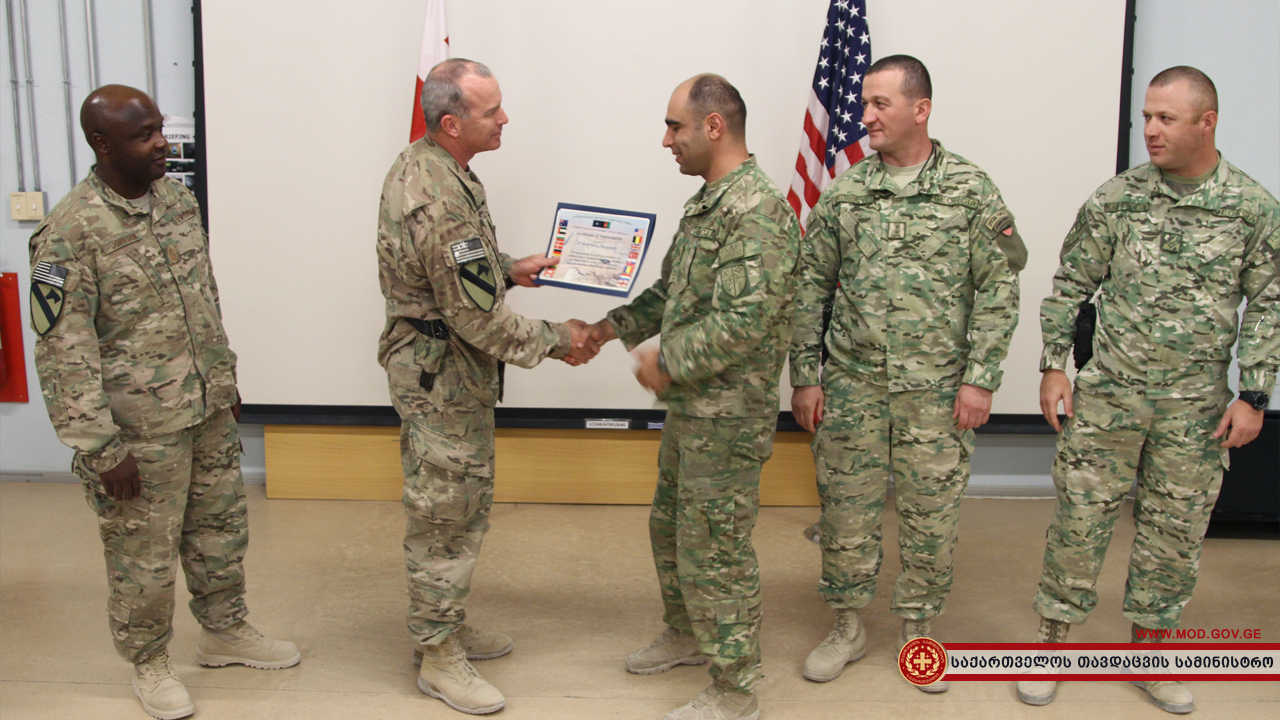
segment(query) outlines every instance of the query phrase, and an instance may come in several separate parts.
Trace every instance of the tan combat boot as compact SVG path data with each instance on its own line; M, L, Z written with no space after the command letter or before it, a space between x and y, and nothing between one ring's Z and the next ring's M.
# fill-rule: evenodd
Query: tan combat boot
M1057 681L1039 680L1029 680L1017 682L1017 694L1019 699L1026 704L1039 706L1046 705L1053 701L1056 695ZM1066 622L1042 617L1038 633L1038 643L1060 643L1065 641L1070 625Z
M1183 714L1192 712L1194 708L1194 701L1193 696L1189 689L1180 682L1172 680L1168 681L1131 681L1132 684L1145 690L1149 698L1157 707L1170 713ZM1140 638L1139 632L1142 628L1134 622L1131 632L1131 643L1160 643L1158 634L1148 631L1143 632Z
M730 690L713 683L689 703L666 714L663 720L758 720L760 713L755 695Z
M834 626L827 638L810 653L804 664L803 677L816 682L828 682L838 677L846 665L860 660L866 653L867 642L865 629L856 610L852 609L837 609Z
M680 664L699 665L707 663L709 659L701 653L699 645L694 635L690 632L683 632L669 626L665 631L648 646L634 652L626 658L625 665L627 671L636 674L648 675L662 673Z
M192 715L194 711L194 706L185 687L172 672L167 651L162 649L150 658L134 666L134 676L132 682L133 692L140 701L146 713L159 720L174 720Z
M930 637L930 620L904 619L899 641L899 653L909 641L922 637ZM949 690L949 681L941 679L927 685L915 685L920 691L928 693L942 693Z
M512 638L505 634L494 631L481 631L463 623L454 634L462 646L469 661L477 661L493 659L503 656L511 652L514 644ZM419 647L414 650L415 663L421 665L423 653Z
M212 667L220 667L232 664L239 664L258 669L283 669L299 664L300 654L296 645L291 642L266 638L246 622L242 622L222 630L202 629L197 646L196 657L200 665Z
M417 683L420 690L427 695L441 700L454 709L464 713L480 715L496 712L505 706L505 698L496 688L481 677L466 659L465 652L455 636L451 634L443 643L424 647L423 659Z

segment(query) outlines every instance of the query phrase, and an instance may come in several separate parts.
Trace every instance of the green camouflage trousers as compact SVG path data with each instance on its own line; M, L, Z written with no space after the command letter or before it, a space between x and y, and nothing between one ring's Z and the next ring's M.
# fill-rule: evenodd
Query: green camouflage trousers
M440 644L465 620L465 604L488 521L493 497L494 457L494 410L478 401L449 368L438 376L430 392L418 386L419 371L411 344L390 356L388 370L392 401L402 420L400 439L404 486L402 498L408 520L404 542L410 604L407 620L410 633L419 644Z
M1230 455L1211 437L1231 397L1223 377L1187 399L1152 399L1147 393L1119 385L1089 364L1078 376L1073 397L1074 413L1059 436L1052 474L1057 491L1056 513L1049 528L1041 581L1033 605L1042 617L1081 624L1097 604L1096 582L1123 502L1136 478L1135 518L1137 531L1130 557L1123 612L1128 619L1144 628L1177 629L1183 607L1190 600L1196 581L1202 543Z
M751 538L759 507L759 481L762 464L771 456L776 424L775 418L699 418L668 412L664 423L659 458L659 479L650 515L650 536L664 608L664 621L673 628L693 632L703 653L710 658L712 680L735 691L752 692L761 676L759 638L761 619L759 569Z
M117 652L135 665L165 648L172 634L177 564L180 559L191 598L189 606L200 625L217 630L236 624L246 616L243 560L247 544L247 514L239 458L240 446L238 430L230 409L223 409L194 427L150 439L120 438L138 464L142 495L129 502L117 501L106 495L96 473L89 470L79 455L72 466L83 482L88 503L98 516L107 569L109 625Z
M899 545L902 571L897 579L890 607L895 614L910 619L929 619L941 613L953 582L953 547L957 540L960 502L968 481L975 433L958 429L952 416L957 386L890 393L886 387L847 377L824 377L824 416L812 444L822 511L819 525L823 573L817 589L831 608L865 608L874 595L883 555L881 521L889 479L893 479L899 523Z

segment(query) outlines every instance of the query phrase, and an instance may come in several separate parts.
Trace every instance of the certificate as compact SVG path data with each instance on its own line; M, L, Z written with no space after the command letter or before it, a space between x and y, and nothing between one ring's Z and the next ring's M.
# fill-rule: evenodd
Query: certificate
M654 214L634 212L564 203L558 203L546 256L561 259L556 266L544 269L539 275L537 283L624 297L630 293L650 243L656 218Z

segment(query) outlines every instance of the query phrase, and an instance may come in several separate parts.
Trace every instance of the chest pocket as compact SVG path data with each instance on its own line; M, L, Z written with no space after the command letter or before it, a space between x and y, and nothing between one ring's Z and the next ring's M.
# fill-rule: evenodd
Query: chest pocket
M1240 271L1242 267L1247 228L1238 219L1214 229L1211 238L1198 241L1194 238L1183 238L1184 245L1182 256L1183 265L1205 281L1206 288L1211 294L1218 295L1229 294L1238 284Z
M881 244L876 238L876 230L881 222L881 214L868 207L852 206L840 214L840 225L845 237L851 239L858 252L869 258L874 256L879 252ZM854 254L850 252L841 252L846 258Z
M922 262L944 263L950 266L954 262L967 259L969 216L963 209L943 207L937 219L925 223L922 228L923 237L919 237L911 254ZM946 252L938 253L946 247Z
M674 295L683 291L691 285L701 287L699 283L713 277L713 269L719 248L718 232L715 227L694 222L687 217L682 220L681 232L673 249L675 256L672 262L672 272L669 284L669 294Z
M114 240L117 249L106 256L105 270L99 270L99 288L101 299L112 309L122 322L130 324L173 301L175 294L167 278L169 274L160 250L141 238L133 239L128 235Z
M1114 216L1114 229L1116 240L1110 264L1110 275L1123 285L1128 285L1137 281L1147 267L1153 267L1157 261L1149 250L1149 246L1159 247L1156 233L1144 233L1143 230L1151 227L1150 219L1145 214L1121 213Z

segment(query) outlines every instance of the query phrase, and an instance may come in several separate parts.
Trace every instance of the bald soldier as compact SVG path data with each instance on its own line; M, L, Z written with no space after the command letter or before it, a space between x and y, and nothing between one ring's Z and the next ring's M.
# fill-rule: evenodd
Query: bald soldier
M1136 479L1135 512L1136 534L1130 556L1123 608L1134 642L1153 642L1177 627L1196 583L1202 543L1232 449L1257 438L1280 363L1280 206L1272 195L1216 151L1217 92L1210 78L1195 68L1180 66L1161 71L1148 85L1143 109L1144 136L1150 160L1104 183L1084 204L1065 240L1051 295L1042 302L1041 408L1046 419L1060 432L1053 472L1059 502L1048 532L1041 581L1033 604L1040 616L1039 641L1063 642L1071 625L1084 622L1097 604L1096 584L1119 511ZM1073 350L1078 307L1096 295L1096 330L1091 342L1092 358L1080 369L1073 387L1064 370ZM1136 682L1158 707L1177 714L1193 711L1192 692L1178 682ZM1055 698L1057 682L1019 682L1018 695L1026 703L1043 706ZM1238 338L1239 398L1232 400L1226 374ZM1240 321L1236 315L1243 297L1248 300ZM1058 406L1068 415L1060 428Z
M710 663L712 684L692 701L666 715L666 720L751 720L760 716L755 690L761 676L759 637L761 615L758 565L750 536L758 513L760 468L771 455L778 407L777 385L790 334L790 302L800 241L793 211L748 151L745 139L746 106L737 90L722 77L707 74L690 79L676 88L669 102L663 146L671 150L682 174L702 177L705 183L685 205L684 215L664 261L660 279L629 304L615 309L595 325L593 336L602 343L619 336L629 349L660 333L660 345L642 349L638 380L668 403L659 457L659 476L650 517L650 536L664 608L665 630L649 646L633 652L624 663L629 672L646 675L664 672L678 665Z
M244 560L248 523L239 458L236 359L223 328L207 242L196 201L181 183L165 177L168 144L161 132L163 118L150 98L134 88L108 84L92 93L81 107L81 126L97 160L87 177L53 208L31 237L31 318L36 333L35 360L48 413L60 440L75 450L73 470L83 481L87 502L97 515L107 565L109 626L118 653L134 665L133 690L147 713L162 720L189 716L195 709L185 688L172 672L166 647L172 635L174 582L180 560L191 596L190 609L202 628L196 650L196 661L207 666L238 664L265 669L292 667L301 659L294 643L266 639L246 622Z
M498 82L486 65L463 59L449 59L431 69L420 94L427 135L404 149L385 179L380 208L377 244L380 285L386 301L386 324L378 344L378 360L387 371L392 402L401 418L401 451L407 524L404 542L410 604L407 623L422 662L417 687L463 713L486 714L501 710L504 696L477 673L468 661L495 658L512 651L513 639L503 633L479 630L464 623L471 578L488 524L494 481L494 405L501 399L504 362L530 369L549 356L575 365L589 360L596 350L582 321L555 323L523 318L508 305L505 293L514 285L534 287L536 274L556 261L538 254L517 261L499 250L484 186L468 164L477 153L499 149L506 115Z

